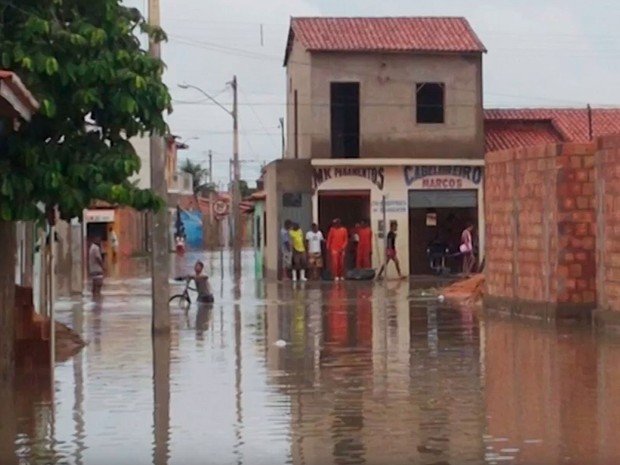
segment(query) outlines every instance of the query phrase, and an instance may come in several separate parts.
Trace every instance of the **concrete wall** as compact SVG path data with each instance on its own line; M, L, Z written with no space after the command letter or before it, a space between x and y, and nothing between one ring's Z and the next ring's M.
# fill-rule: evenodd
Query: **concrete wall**
M360 149L362 158L406 158L415 157L438 158L482 158L484 153L483 115L482 110L482 56L346 53L314 53L310 56L299 43L295 41L287 71L290 88L288 94L288 135L287 158L293 157L293 90L298 89L298 110L300 158L331 158L330 119L330 82L355 81L360 82ZM431 125L416 125L415 82L442 82L446 84L445 105L445 124Z
M150 139L147 137L136 137L130 140L141 160L141 168L139 173L129 179L132 181L138 180L138 188L147 189L151 186L150 178L151 174L150 153Z
M265 248L265 274L271 278L277 276L279 265L279 233L285 219L282 204L282 194L289 193L312 194L312 168L308 160L291 160L286 159L274 161L266 166L264 184L266 195L265 205L267 224L267 242ZM308 215L311 215L311 205L308 205Z
M494 152L486 155L485 173L486 247L486 300L489 305L498 309L507 309L511 312L550 319L560 316L589 319L596 302L594 159L596 148L594 144L563 144Z
M296 41L292 48L287 69L287 89L286 142L286 158L295 158L295 118L294 95L296 90L298 99L297 112L298 131L297 140L297 158L310 158L312 115L312 110L309 104L312 100L311 89L311 55Z

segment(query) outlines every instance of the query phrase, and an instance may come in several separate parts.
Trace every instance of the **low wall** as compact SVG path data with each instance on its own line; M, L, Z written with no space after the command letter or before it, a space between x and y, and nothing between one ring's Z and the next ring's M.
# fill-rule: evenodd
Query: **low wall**
M595 162L596 144L561 144L487 153L485 162L486 276L485 302L489 308L547 320L563 317L589 320L596 303L595 205Z
M620 136L603 137L598 140L598 150L595 158L596 198L597 264L597 287L598 303L595 321L600 326L613 326L616 330L620 328L620 162Z

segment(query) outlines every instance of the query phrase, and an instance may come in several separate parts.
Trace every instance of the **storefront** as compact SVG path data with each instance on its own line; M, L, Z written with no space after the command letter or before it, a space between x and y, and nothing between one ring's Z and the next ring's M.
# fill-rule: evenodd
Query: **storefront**
M452 236L459 237L466 222L473 222L479 237L479 250L483 250L484 241L483 234L484 215L483 202L483 160L417 160L415 165L411 165L411 160L379 160L375 159L341 160L314 159L313 164L313 218L326 234L333 219L340 218L346 227L351 228L362 220L369 220L374 233L372 266L378 268L384 259L384 224L396 223L398 228L397 251L403 272L414 274L430 274L426 252L427 245L441 231L443 235L450 231L450 240L455 240ZM388 273L388 277L396 275L392 267Z
M470 223L475 229L474 236L477 240L478 258L483 250L484 240L481 226L484 221L483 186L483 166L451 165L419 165L404 167L404 176L408 191L409 257L411 274L428 274L432 272L426 252L429 244L435 242L443 244L454 253L458 252L462 232ZM447 257L445 266L453 272L458 272L461 266L461 257Z

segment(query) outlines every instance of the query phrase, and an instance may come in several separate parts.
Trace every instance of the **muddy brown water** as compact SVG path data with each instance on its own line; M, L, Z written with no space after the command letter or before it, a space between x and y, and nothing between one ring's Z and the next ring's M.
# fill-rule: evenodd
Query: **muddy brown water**
M187 316L179 309L172 308L172 338L151 341L148 268L139 261L119 265L106 283L104 301L94 305L88 297L58 302L58 319L80 331L90 343L78 356L57 366L52 390L44 386L22 386L13 393L0 424L0 446L4 463L100 465L115 464L369 464L456 464L609 465L620 463L620 344L576 328L558 330L520 322L478 316L473 310L447 308L434 301L408 298L419 284L394 282L353 284L281 284L255 280L251 254L245 254L246 272L239 285L220 277L218 257L205 257L217 299L212 308L192 308ZM190 269L197 256L191 254L173 264L173 275Z

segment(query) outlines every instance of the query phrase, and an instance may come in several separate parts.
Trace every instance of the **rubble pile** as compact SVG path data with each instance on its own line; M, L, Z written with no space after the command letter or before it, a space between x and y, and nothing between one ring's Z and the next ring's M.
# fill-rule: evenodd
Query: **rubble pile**
M480 273L454 283L443 289L442 294L446 301L461 304L477 304L482 301L484 289L484 274Z

